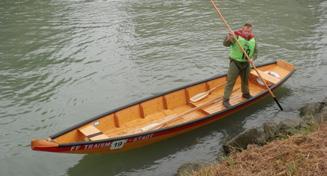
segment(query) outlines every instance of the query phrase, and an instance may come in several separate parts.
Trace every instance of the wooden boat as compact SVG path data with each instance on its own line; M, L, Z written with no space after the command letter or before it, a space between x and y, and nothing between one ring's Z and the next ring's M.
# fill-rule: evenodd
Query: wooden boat
M252 70L250 75L249 82L250 91L253 97L249 99L242 98L242 94L240 88L241 84L239 78L236 82L230 101L233 106L229 108L222 107L222 98L225 82L226 84L226 75L218 76L173 90L167 92L160 95L148 98L125 106L103 114L69 128L51 136L47 139L36 139L31 141L31 149L39 151L57 152L68 153L90 153L113 152L124 151L157 142L197 128L213 122L240 110L252 104L265 96L269 95L262 82L254 70ZM288 79L295 70L294 66L282 60L277 60L276 62L265 64L258 67L259 72L272 90L275 89ZM211 89L211 93L208 96L197 102L191 102L189 98Z

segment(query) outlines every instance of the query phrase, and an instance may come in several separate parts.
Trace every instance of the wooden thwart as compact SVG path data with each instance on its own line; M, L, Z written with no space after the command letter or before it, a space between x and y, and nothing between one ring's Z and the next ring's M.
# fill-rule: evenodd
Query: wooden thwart
M102 132L97 128L92 125L87 125L87 126L80 128L79 129L80 132L88 139L92 141L100 140L110 138L106 135L102 133L104 132Z
M257 70L260 74L261 76L264 80L270 82L268 83L276 84L281 80L268 74L258 69ZM255 76L258 77L259 77L259 76L255 70L251 70L251 71L250 73Z

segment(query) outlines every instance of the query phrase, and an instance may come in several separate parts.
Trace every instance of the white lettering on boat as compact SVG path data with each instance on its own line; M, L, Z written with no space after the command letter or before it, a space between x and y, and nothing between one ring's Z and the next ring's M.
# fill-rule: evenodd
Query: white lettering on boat
M90 144L79 146L72 146L70 149L70 151L85 150L89 150L103 148L109 147L111 144L111 142L106 142L106 143Z
M153 137L153 134L149 134L147 135L139 136L132 138L130 138L130 140L125 139L121 140L117 140L117 141L101 143L91 144L82 145L72 146L70 149L70 151L87 150L91 150L95 149L104 148L110 147L111 150L115 150L123 148L125 144L129 141L135 142L149 139Z
M133 138L132 142L133 141L134 142L144 140L149 139L153 137L153 134L147 134L149 135L140 136Z
M70 149L70 151L76 151L80 149L82 147L80 146L72 146Z

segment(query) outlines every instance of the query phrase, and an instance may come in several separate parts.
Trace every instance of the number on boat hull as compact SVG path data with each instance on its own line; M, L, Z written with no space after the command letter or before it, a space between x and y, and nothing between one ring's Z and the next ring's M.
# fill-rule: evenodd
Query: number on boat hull
M110 149L113 150L115 150L123 148L125 143L127 142L127 139L123 139L125 140L120 140L112 142L111 145Z

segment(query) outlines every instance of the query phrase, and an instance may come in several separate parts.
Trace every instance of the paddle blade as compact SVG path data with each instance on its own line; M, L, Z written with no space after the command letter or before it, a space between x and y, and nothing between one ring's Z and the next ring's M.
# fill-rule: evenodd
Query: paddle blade
M208 96L210 94L207 92L203 92L199 93L190 98L190 101L193 102L193 103L201 100Z
M148 125L142 128L141 129L142 132L146 131L151 130L161 125L159 124L161 123L155 123Z
M170 115L168 116L167 116L162 120L160 122L156 122L148 125L142 128L141 129L142 132L147 131L154 130L159 128L164 124L176 118L177 117L179 116L174 115Z

